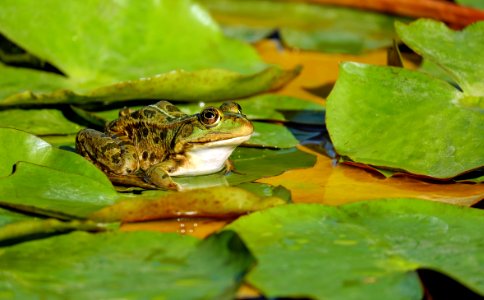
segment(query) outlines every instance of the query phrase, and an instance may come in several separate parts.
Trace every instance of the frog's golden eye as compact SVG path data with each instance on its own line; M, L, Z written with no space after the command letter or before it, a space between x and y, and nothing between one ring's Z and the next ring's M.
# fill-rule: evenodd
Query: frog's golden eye
M233 102L226 102L222 104L220 108L221 108L222 111L232 112L233 113L242 114L242 110L241 106L237 103Z
M205 125L210 127L211 126L215 126L220 120L220 113L216 108L211 107L204 109L200 114L200 121Z

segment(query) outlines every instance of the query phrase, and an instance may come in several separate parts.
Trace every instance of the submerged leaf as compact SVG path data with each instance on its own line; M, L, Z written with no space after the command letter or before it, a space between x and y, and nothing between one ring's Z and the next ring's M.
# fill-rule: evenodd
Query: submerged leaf
M339 7L302 3L289 3L285 1L251 0L200 0L207 7L218 21L225 27L224 32L230 36L241 38L248 37L251 42L256 37L261 36L278 28L283 42L291 47L307 50L344 53L358 53L391 45L392 39L396 36L392 25L396 18L391 16L370 12Z
M278 197L260 197L244 189L233 187L211 187L213 188L192 190L184 192L175 192L164 194L160 196L154 196L148 192L146 196L139 196L134 199L128 199L119 202L113 206L107 207L90 215L90 219L102 222L111 222L115 221L130 222L182 217L202 217L225 218L232 218L244 214L283 204L286 202Z
M51 299L143 299L233 299L244 274L253 263L252 257L235 233L225 232L200 241L193 237L152 232L89 234L81 232L22 244L2 249L0 253L0 293L4 299L36 299L44 297ZM44 251L47 249L55 249L55 251Z
M238 41L224 37L217 25L200 5L190 0L151 2L129 2L124 4L114 1L67 2L56 0L45 1L42 6L36 6L33 0L12 1L8 0L2 2L0 14L0 32L19 45L60 69L68 77L0 65L2 72L10 75L0 77L0 98L4 99L0 104L4 106L62 103L112 102L133 99L147 99L159 98L175 100L219 100L246 96L270 89L277 88L297 75L298 70L284 71L277 67L264 64L252 48Z
M484 226L484 213L480 210L411 199L391 199L381 201L361 202L338 207L315 205L289 205L258 212L239 219L226 228L238 232L259 263L248 276L249 283L257 288L268 298L308 297L314 299L422 299L422 289L415 270L419 268L433 269L444 273L484 296L484 282L481 275L484 262L482 233L475 229Z
M484 165L484 113L458 105L459 100L466 96L448 83L432 77L424 73L397 68L375 66L352 63L343 63L340 68L340 76L328 100L327 107L327 127L334 145L339 154L357 162L411 172L417 174L439 178L450 178Z

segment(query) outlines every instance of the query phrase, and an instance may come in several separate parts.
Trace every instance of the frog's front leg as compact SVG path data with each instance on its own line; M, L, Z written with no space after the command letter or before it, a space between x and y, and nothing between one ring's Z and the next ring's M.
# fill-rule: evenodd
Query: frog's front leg
M139 169L139 159L135 147L128 141L126 141L121 138L114 138L101 132L91 129L84 129L77 134L76 139L76 148L77 152L92 162L107 173L110 173L118 175L127 175L132 174Z
M163 189L174 190L181 190L180 186L171 178L169 174L169 170L173 169L177 164L173 161L168 160L152 166L145 172L145 181L153 184Z

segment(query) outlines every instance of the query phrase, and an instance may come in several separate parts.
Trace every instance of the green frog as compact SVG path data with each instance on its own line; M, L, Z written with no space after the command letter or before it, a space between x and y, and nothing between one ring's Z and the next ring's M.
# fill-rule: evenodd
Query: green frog
M241 108L236 102L227 102L218 107L206 107L199 113L192 115L188 115L182 112L174 105L166 101L161 101L136 111L125 108L119 112L119 118L107 124L103 133L93 129L84 129L77 134L76 141L77 152L93 163L110 177L114 183L149 188L180 190L179 186L173 181L172 176L191 176L209 174L218 172L230 166L229 157L235 148L242 143L248 140L253 132L253 126L243 113Z

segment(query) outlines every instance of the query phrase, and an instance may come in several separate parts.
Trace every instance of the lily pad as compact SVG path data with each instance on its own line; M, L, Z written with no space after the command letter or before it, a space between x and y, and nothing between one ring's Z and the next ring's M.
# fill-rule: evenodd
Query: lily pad
M66 222L55 219L32 219L9 224L1 227L0 228L0 246L10 245L34 239L42 238L77 230L88 231L98 231L102 229L99 225L91 221L70 221Z
M238 38L246 38L252 42L255 38L273 31L278 28L283 42L289 46L300 49L342 53L359 53L374 49L390 46L395 35L393 24L396 18L391 16L370 12L326 5L299 3L290 3L283 1L251 0L202 0L201 2L208 8L214 17L224 28L225 33Z
M60 69L67 77L31 70L1 66L2 73L10 74L0 78L0 97L2 106L62 103L110 102L132 99L160 98L175 100L218 100L246 96L280 86L297 75L297 70L286 72L275 66L268 66L261 61L254 49L238 41L224 37L217 25L200 5L190 0L154 2L131 2L123 4L116 1L68 2L56 0L47 1L38 7L33 0L3 1L0 16L0 32L25 49Z
M353 63L344 63L340 66L339 77L327 103L327 127L336 150L339 154L360 163L406 171L411 173L445 179L453 177L484 165L484 115L481 111L465 106L459 105L459 101L467 96L446 82L423 73L398 68L375 66Z
M0 197L0 203L7 206L14 207L24 210L42 213L53 212L55 216L59 213L69 216L83 217L88 213L99 209L114 202L118 196L108 178L92 164L80 156L74 153L54 148L40 138L18 130L6 128L0 128L0 139L4 142L4 146L0 149Z
M308 153L292 148L276 150L249 148L238 147L234 152L231 157L235 167L235 172L230 173L227 177L227 181L232 185L236 185L241 183L253 181L260 178L278 175L290 169L299 168L307 168L313 166L316 161L316 157Z
M445 273L479 294L484 295L484 282L482 278L482 267L484 263L482 232L474 229L484 226L484 211L413 199L389 199L380 201L362 202L336 207L309 204L283 206L255 213L239 219L226 228L238 232L259 263L248 275L248 282L269 298L307 297L313 299L421 299L423 292L415 270L421 268L430 269Z
M483 9L484 9L484 2L483 2L480 0L456 0L456 2L462 5L472 7Z
M4 299L37 299L42 296L51 299L143 299L233 299L244 274L253 263L253 258L235 234L228 232L215 235L202 242L193 237L153 232L144 232L91 234L80 232L22 244L2 249L0 256L0 293ZM45 249L55 249L55 251L45 251Z
M37 109L33 110L11 109L0 111L0 127L8 127L17 129L38 135L57 135L77 133L79 131L84 127L67 119L60 110L52 109Z
M460 31L449 30L444 23L426 19L422 19L407 25L397 22L396 27L398 34L403 42L425 58L436 64L452 77L452 78L462 89L466 97L479 97L483 103L481 109L484 107L484 80L484 57L480 54L484 49L484 22L478 22L471 25Z
M260 197L244 189L236 187L214 187L207 189L199 189L182 192L176 192L168 193L157 197L149 196L139 196L134 199L129 199L121 201L116 204L105 208L90 215L90 219L101 222L112 222L116 221L131 222L183 217L200 217L223 218L231 218L256 211L279 205L285 204L285 201L276 197Z

